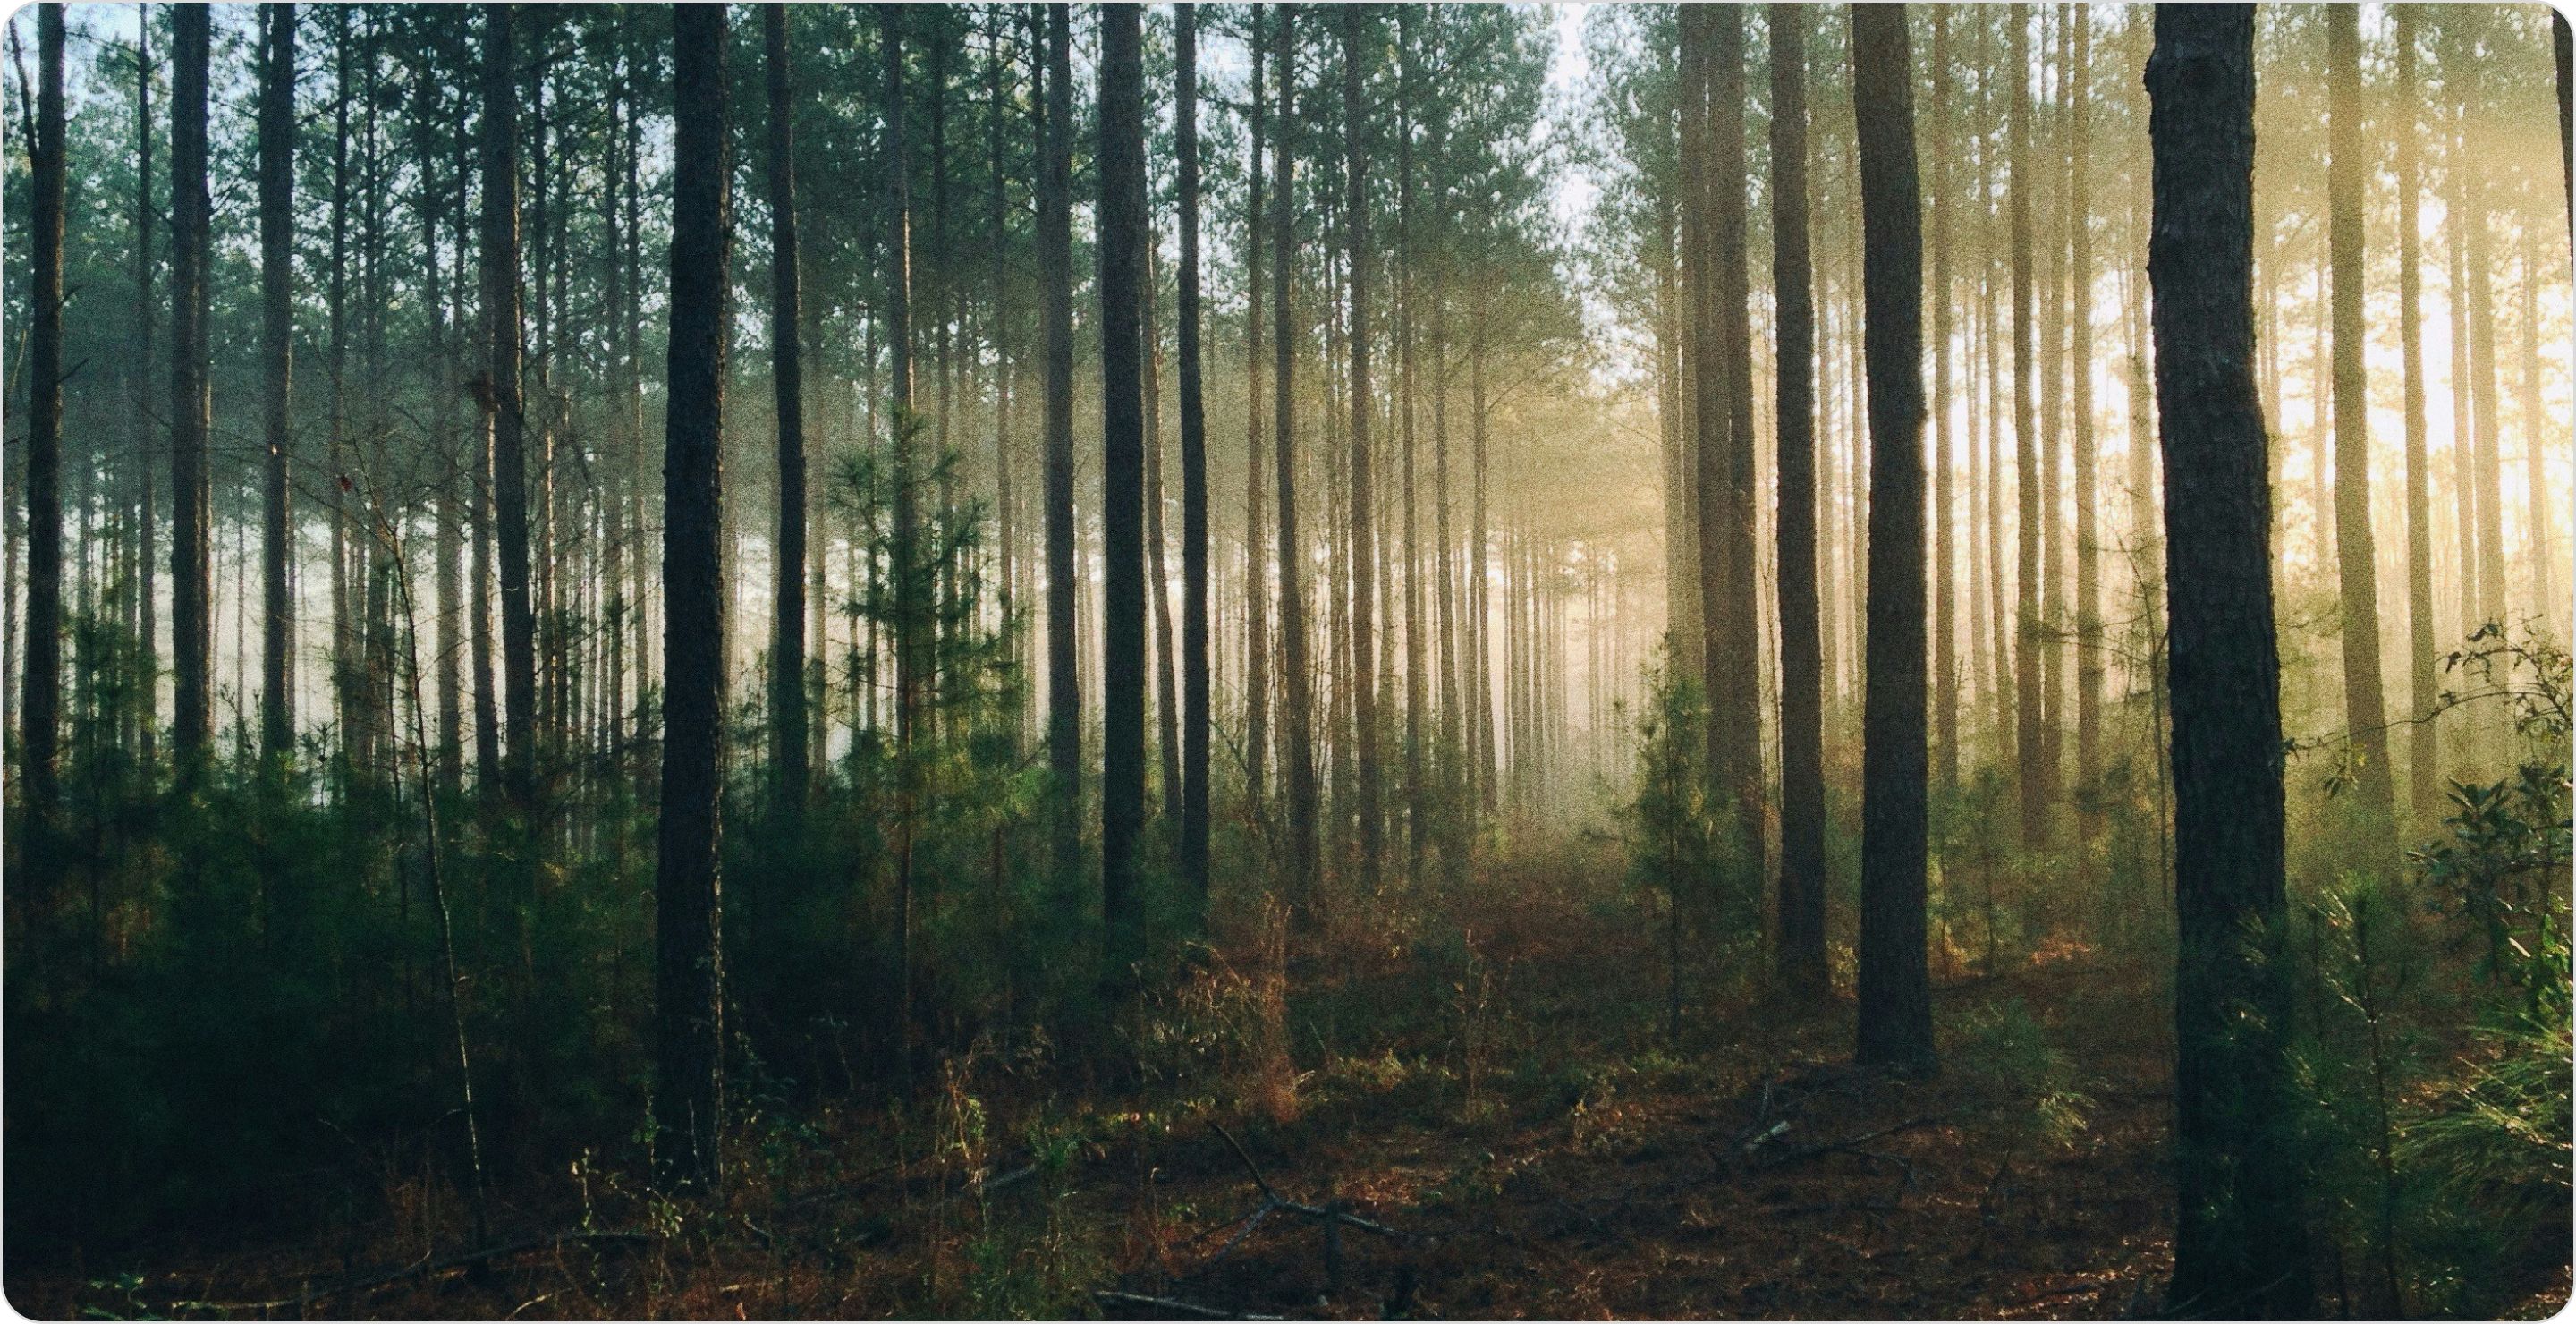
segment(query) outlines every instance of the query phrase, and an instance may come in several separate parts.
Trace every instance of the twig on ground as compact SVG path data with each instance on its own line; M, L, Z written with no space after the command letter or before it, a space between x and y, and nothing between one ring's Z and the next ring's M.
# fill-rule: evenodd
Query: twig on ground
M1094 1300L1105 1306L1143 1307L1175 1313L1195 1318L1221 1320L1283 1320L1282 1316L1230 1312L1174 1299L1114 1291L1096 1290L1091 1293ZM1113 1313L1110 1318L1125 1318L1131 1316L1121 1316Z

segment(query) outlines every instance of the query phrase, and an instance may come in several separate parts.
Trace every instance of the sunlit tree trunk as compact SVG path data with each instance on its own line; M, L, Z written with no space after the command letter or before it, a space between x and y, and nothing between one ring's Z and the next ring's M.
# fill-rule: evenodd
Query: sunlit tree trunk
M1244 252L1247 306L1245 325L1246 457L1243 591L1245 622L1245 790L1254 823L1266 823L1271 713L1270 577L1267 541L1265 474L1268 441L1265 408L1265 317L1266 271L1262 257L1261 228L1267 214L1264 152L1269 131L1260 5L1246 10L1250 102Z
M1825 813L1822 759L1822 664L1816 581L1816 496L1812 385L1814 335L1809 244L1806 84L1806 10L1798 4L1772 4L1767 8L1771 85L1771 190L1776 331L1778 504L1776 526L1780 635L1781 847L1776 960L1781 981L1810 999L1826 993L1829 983L1825 923Z
M2065 13L2073 29L2073 52L2068 74L2071 84L2071 271L2069 316L2075 501L2076 771L2078 802L2086 817L2088 839L2095 834L2102 791L2101 712L2105 671L2100 575L2101 544L2093 379L2093 288L2090 119L2093 97L2089 71L2093 17L2089 6L2069 5ZM2078 857L2090 873L2090 851Z
M2357 8L2336 6L2326 11L2329 89L2329 236L2332 279L2336 534L2342 613L2342 640L2346 722L2360 755L2356 783L2371 844L2388 860L2394 861L2394 805L2382 687L2375 542L2369 488L2368 400L2364 359L2364 191L2372 166L2362 155L2360 44Z
M2403 120L2388 131L2394 142L2400 337L2404 432L2411 725L2409 731L2411 813L2419 829L2437 823L2441 808L2438 736L2433 710L2439 701L2436 633L2432 602L2432 535L2421 312L2421 160L2419 107L2416 100L2417 12L2408 5L2391 8L2395 72L2391 110Z
M2011 86L2009 112L2009 234L2012 293L2013 426L2017 457L2016 484L2018 491L2015 662L2016 721L2022 837L2025 847L2035 850L2047 845L2051 790L2043 717L2042 639L2046 629L2040 598L2043 489L2033 388L2038 367L2033 322L2035 311L2031 208L2037 173L2031 146L2032 104L2026 74L2030 67L2027 12L2015 8L2005 14L2010 36L2004 66Z
M1935 441L1932 459L1932 671L1935 785L1946 803L1956 797L1959 763L1955 546L1958 538L1953 521L1954 444L1952 354L1953 324L1952 230L1954 157L1958 148L1951 131L1952 51L1950 15L1944 9L1931 10L1931 87L1925 139L1932 159L1930 211L1932 355L1930 410Z
M1364 123L1368 108L1363 96L1362 46L1370 31L1371 17L1360 5L1341 8L1346 202L1344 213L1348 292L1349 497L1351 652L1350 682L1356 763L1353 791L1357 801L1358 880L1365 894L1373 894L1378 882L1384 830L1377 745L1375 539L1370 425L1375 403L1370 380L1369 269L1373 259L1369 248Z

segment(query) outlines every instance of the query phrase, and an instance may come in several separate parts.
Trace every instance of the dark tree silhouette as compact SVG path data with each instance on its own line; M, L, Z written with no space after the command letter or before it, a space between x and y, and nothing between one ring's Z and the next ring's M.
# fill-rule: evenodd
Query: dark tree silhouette
M1369 425L1377 404L1370 383L1369 269L1374 259L1369 250L1363 52L1372 21L1365 5L1341 7L1346 197L1343 210L1348 288L1348 392L1350 403L1348 470L1350 660L1349 691L1354 731L1358 842L1358 881L1364 893L1373 893L1379 881L1384 830L1377 734L1374 466Z
M1176 6L1176 69L1175 134L1178 165L1180 268L1178 275L1177 344L1179 381L1183 599L1182 646L1182 812L1179 827L1179 869L1203 926L1208 897L1210 722L1208 485L1200 336L1200 177L1197 120L1197 12L1194 4Z
M27 525L27 642L20 702L20 763L29 802L49 817L56 806L61 712L62 556L61 446L63 411L63 248L65 229L64 13L61 3L46 3L37 8L39 63L36 122L33 127L30 328L28 339L29 421L26 479Z
M172 344L172 467L174 484L172 570L172 606L175 716L173 744L183 778L200 777L213 741L211 529L211 480L208 451L212 407L207 346L210 246L207 119L210 46L210 11L198 5L173 9L171 260L173 311Z
M1123 989L1143 954L1139 859L1145 795L1145 650L1144 447L1141 300L1146 240L1140 15L1137 7L1120 5L1100 9L1099 124L1099 287L1102 346L1103 552L1102 897L1107 931L1103 985Z
M2277 1129L2289 1108L2290 985L2280 963L2284 909L2284 771L2272 602L2266 433L2253 378L2252 254L2253 10L2229 5L2160 6L2145 80L2150 97L2153 213L2149 250L2157 395L2164 464L2176 846L2176 1165L2178 1216L2171 1309L2202 1316L2300 1318L2313 1312L2298 1156Z
M504 777L524 813L535 791L536 673L534 608L530 591L530 536L526 477L518 185L518 66L511 4L485 5L481 163L482 172L481 237L482 299L488 355L483 390L491 420L491 469L502 636L502 724L505 743Z
M806 457L804 451L801 346L802 320L793 141L794 108L785 4L763 5L768 131L768 175L772 249L771 362L777 414L777 502L774 559L774 624L769 682L771 757L778 806L791 815L800 811L805 799L809 769L805 666Z
M1044 482L1047 609L1048 746L1051 781L1051 849L1059 900L1071 905L1081 869L1082 762L1074 502L1071 199L1072 106L1069 5L1049 4L1044 89L1043 160L1038 182L1037 235L1041 271L1044 375Z
M261 363L264 412L262 495L262 578L264 606L260 713L261 755L272 762L290 757L295 738L290 670L293 622L289 585L289 463L293 323L295 7L287 3L262 8L261 82L258 112L260 262L262 305Z
M1933 1061L1926 946L1927 831L1926 664L1922 346L1922 242L1906 6L1869 4L1852 6L1853 79L1864 238L1864 329L1870 450L1860 935L1858 958L1857 1056L1863 1063L1920 1069Z
M726 593L721 559L721 449L731 226L723 6L701 5L674 9L675 156L664 496L665 728L656 891L656 1153L666 1175L713 1189L722 1182L719 1139L724 1101L724 990L719 861Z

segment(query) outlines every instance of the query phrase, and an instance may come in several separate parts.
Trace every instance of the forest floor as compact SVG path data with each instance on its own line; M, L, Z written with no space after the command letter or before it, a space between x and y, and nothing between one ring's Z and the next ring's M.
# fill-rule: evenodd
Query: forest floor
M1650 910L1608 906L1600 888L1531 877L1481 915L1462 967L1387 944L1330 970L1297 968L1296 1068L1234 1069L1214 1094L1150 1087L1072 1106L1060 1071L950 1070L907 1110L752 1123L723 1207L672 1205L585 1167L507 1187L496 1196L494 1254L464 1258L454 1193L399 1186L383 1225L218 1252L180 1250L132 1275L14 1283L13 1305L34 1316L641 1318L1062 1317L1162 1318L2139 1317L2159 1313L2169 1258L2167 999L2149 976L2074 947L2049 948L1989 975L1935 969L1943 1070L1914 1080L1852 1069L1849 1001L1803 1014L1755 1000L1689 1007L1678 1047L1664 1040L1665 964ZM2538 1314L2566 1292L2564 1268L2526 1296Z

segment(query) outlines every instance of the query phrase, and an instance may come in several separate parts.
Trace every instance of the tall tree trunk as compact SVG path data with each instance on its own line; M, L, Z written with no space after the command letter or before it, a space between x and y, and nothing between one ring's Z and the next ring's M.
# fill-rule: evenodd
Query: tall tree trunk
M1926 1068L1933 1056L1926 949L1927 842L1924 528L1921 209L1917 174L1906 6L1856 4L1851 10L1855 112L1865 236L1864 291L1871 452L1860 933L1858 961L1857 1057L1863 1063Z
M207 334L211 250L207 142L210 11L194 5L174 8L171 231L174 315L172 387L174 504L172 569L175 690L174 750L184 779L193 783L210 759L213 736L213 625L209 443L211 412Z
M656 1089L657 1157L666 1176L712 1189L721 1184L720 1139L724 1093L720 854L721 750L726 620L721 551L721 448L731 224L726 115L725 10L712 4L674 10L675 151L664 506L665 718L656 892Z
M1176 637L1171 608L1161 422L1160 341L1158 307L1157 243L1152 234L1152 207L1149 199L1142 214L1146 236L1140 276L1140 393L1143 434L1144 506L1148 618L1153 646L1148 655L1157 727L1155 750L1159 763L1160 808L1165 822L1176 827L1180 813L1181 786Z
M2420 219L2421 162L2416 75L2418 13L2409 5L2391 9L2396 82L2391 107L2405 122L2394 127L2401 365L2403 390L2410 680L2410 806L2417 829L2437 824L2442 809L2435 709L2439 702L2436 634L2432 601L2432 536L2427 438L2427 400L2422 349L2420 248L2422 243Z
M1781 865L1778 898L1778 971L1783 982L1812 1000L1830 990L1825 921L1825 812L1822 761L1822 647L1818 621L1815 447L1812 386L1814 329L1809 241L1806 85L1806 11L1798 4L1774 3L1768 9L1771 73L1771 187L1776 327L1778 510L1776 520L1778 596L1780 625Z
M61 709L62 565L61 439L63 408L62 329L65 208L64 11L58 2L37 7L39 71L33 159L32 267L29 304L32 325L28 339L29 413L27 476L27 588L25 670L20 696L21 771L27 782L26 802L42 817L50 818L57 807Z
M523 394L517 128L517 65L512 6L505 4L485 5L482 137L482 297L489 353L484 389L489 395L493 429L492 465L502 640L502 721L505 746L504 780L523 813L532 809L535 790L536 689L535 622L530 587L530 548Z
M1196 5L1184 4L1176 9L1176 149L1178 156L1180 267L1178 275L1177 342L1180 401L1179 437L1182 486L1183 625L1182 804L1179 838L1179 872L1204 930L1208 897L1210 726L1208 518L1205 419L1201 377L1198 136L1197 123Z
M2176 802L2177 1233L2170 1307L2176 1311L2294 1319L2313 1313L2296 1150L2271 1130L2289 1112L2291 995L2281 949L2285 920L2284 795L2264 430L2252 374L2253 10L2214 5L2160 7L2148 71L2154 214L2149 259L2171 569L2171 690Z
M1278 511L1279 620L1282 671L1281 748L1288 828L1285 889L1293 916L1302 926L1313 927L1320 918L1320 823L1313 741L1313 706L1305 581L1298 535L1298 506L1295 483L1293 265L1296 253L1294 163L1289 137L1296 122L1295 11L1287 6L1275 6L1274 58L1278 91L1279 127L1271 146L1274 199L1272 273L1275 283L1273 312L1275 464Z
M1407 883L1419 884L1426 849L1425 740L1426 681L1425 612L1417 487L1417 393L1415 269L1415 180L1412 141L1414 84L1412 9L1397 9L1399 65L1398 120L1398 239L1400 332L1402 515L1403 539Z
M878 5L885 92L884 159L889 189L886 311L893 480L891 558L895 667L895 738L898 786L893 837L897 904L898 1064L908 1075L913 1042L915 974L913 921L914 851L921 776L915 745L926 735L934 683L934 611L919 514L919 435L923 421L915 411L911 165L906 127L901 5Z
M2086 820L2088 838L2096 835L2102 786L2101 715L2105 669L2100 577L2100 528L2093 374L2094 271L2091 238L2090 118L2093 98L2090 77L2092 10L2084 5L2069 5L2064 12L2072 28L2070 157L2071 299L2067 318L2070 337L2075 517L2076 769L2077 803ZM2089 851L2078 856L2089 879L2092 856Z
M264 459L262 498L262 574L264 615L260 717L262 758L276 764L291 756L294 737L293 703L288 677L293 621L288 585L290 404L293 327L292 289L294 145L295 12L291 3L262 8L262 70L259 103L259 223L261 256Z
M1245 794L1253 822L1265 823L1270 727L1270 596L1264 477L1266 461L1264 327L1265 270L1260 231L1267 213L1263 153L1269 131L1263 66L1266 50L1261 31L1261 6L1246 10L1246 44L1250 62L1249 153L1244 164L1248 174L1244 259L1247 293L1245 378L1247 410L1243 593L1245 614Z
M147 772L156 761L159 726L160 656L159 652L156 554L159 483L154 473L160 427L151 404L155 317L153 296L157 269L153 245L151 92L155 67L150 56L150 21L138 21L135 52L137 165L133 213L135 294L133 308L135 346L133 362L132 399L138 515L137 531L138 697L138 754Z
M1722 501L1702 508L1704 522L1715 524L1722 540L1723 608L1714 615L1716 649L1726 683L1709 687L1712 774L1731 796L1734 815L1733 866L1741 872L1740 899L1758 912L1761 880L1768 876L1766 811L1760 737L1760 648L1755 586L1758 570L1754 538L1756 444L1753 431L1747 245L1747 179L1744 110L1746 103L1744 9L1732 5L1713 9L1709 108L1713 155L1706 172L1712 190L1710 239L1714 246L1715 332L1722 361L1724 428Z
M2548 482L2547 460L2560 420L2545 412L2542 399L2540 339L2539 289L2556 275L2545 275L2537 231L2526 227L2522 239L2524 278L2520 283L2521 365L2520 378L2521 412L2524 419L2528 526L2525 537L2530 563L2535 617L2545 625L2564 629L2566 612L2559 586L2562 577L2551 527L2552 496Z
M1140 314L1146 243L1140 14L1136 7L1116 6L1101 10L1099 190L1102 371L1104 589L1102 832L1103 914L1108 933L1102 982L1105 989L1125 990L1143 953L1139 853L1144 811L1146 563L1144 540L1144 424L1141 398L1144 345Z
M794 162L791 78L786 5L763 6L768 128L768 154L773 284L770 335L777 429L777 502L774 559L775 606L770 671L771 756L778 806L791 816L800 812L805 800L809 766L805 649L806 533L806 458L804 454L801 346L801 301Z
M1052 858L1059 901L1070 905L1081 866L1081 695L1078 660L1072 416L1072 281L1070 237L1072 111L1069 6L1061 3L1048 5L1048 50L1044 85L1044 159L1040 173L1037 225L1043 294L1045 477L1048 639L1048 742L1052 789Z
M2033 321L2035 310L2031 207L2037 172L2030 143L2033 110L2026 77L2009 77L2009 237L2012 285L2013 399L2018 499L2015 661L2016 717L2022 836L2025 847L2036 850L2048 844L2051 786L2043 721L2042 659L2046 627L2040 600L2043 491L2033 390L2037 369ZM2004 68L2022 72L2030 67L2027 11L2012 9L2004 15L2011 36Z
M2360 47L2357 8L2343 7L2326 10L2329 86L2329 237L2332 280L2336 535L2341 600L2345 712L2348 730L2360 749L2357 786L2371 847L2387 862L2395 859L2393 789L2382 687L2375 545L2369 487L2368 403L2364 359L2364 192L2371 165L2362 157Z
M1954 435L1952 401L1953 278L1952 273L1952 179L1956 149L1951 133L1952 75L1950 13L1936 8L1931 13L1931 101L1926 138L1932 158L1930 214L1933 373L1929 404L1935 440L1932 462L1933 528L1932 681L1936 785L1945 804L1955 800L1958 787L1958 695L1956 645L1956 531L1953 520Z
M1384 830L1378 758L1375 653L1374 515L1370 426L1375 403L1371 385L1368 271L1373 260L1369 247L1364 124L1367 111L1361 58L1372 18L1360 5L1341 9L1346 195L1344 213L1348 288L1349 466L1351 686L1355 740L1359 884L1364 894L1374 894L1379 882Z

